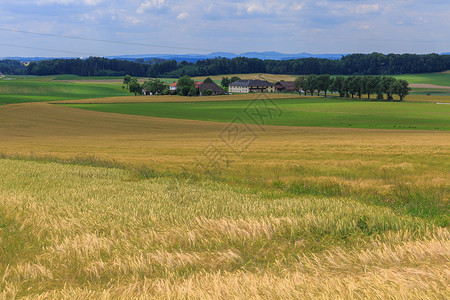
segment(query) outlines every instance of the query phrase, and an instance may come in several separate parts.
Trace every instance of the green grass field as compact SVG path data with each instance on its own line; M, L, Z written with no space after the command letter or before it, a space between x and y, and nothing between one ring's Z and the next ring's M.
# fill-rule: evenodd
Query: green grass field
M94 104L67 104L67 106L95 111L169 118L175 118L225 122L230 122L237 117L241 117L245 123L273 125L329 127L393 129L450 130L450 106L424 103L395 103L356 101L335 99L313 98L304 97L299 99L279 100L236 101L175 103Z
M13 77L13 79L7 80L0 80L0 103L19 103L28 102L49 101L94 98L118 96L130 95L127 91L122 89L120 85L115 86L103 84L85 84L69 83L53 81L48 78L44 80L38 77Z
M402 79L407 81L411 84L430 84L444 86L450 86L450 73L428 73L424 74L411 74L399 75L393 76L398 79Z
M120 80L118 79L123 80L123 76L110 76L106 77L98 76L93 77L81 76L69 74L65 74L63 75L47 76L50 78L57 81L60 80Z

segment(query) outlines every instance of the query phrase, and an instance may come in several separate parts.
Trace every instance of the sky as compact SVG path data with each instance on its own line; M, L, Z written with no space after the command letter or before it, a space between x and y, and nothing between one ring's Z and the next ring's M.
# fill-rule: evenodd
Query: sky
M274 51L291 54L305 52L318 54L331 53L435 53L450 52L450 1L446 0L379 0L345 1L279 0L275 1L233 0L119 0L0 0L0 57L22 56L71 57L152 54L186 54L191 53L204 54L214 52L231 52L236 53Z

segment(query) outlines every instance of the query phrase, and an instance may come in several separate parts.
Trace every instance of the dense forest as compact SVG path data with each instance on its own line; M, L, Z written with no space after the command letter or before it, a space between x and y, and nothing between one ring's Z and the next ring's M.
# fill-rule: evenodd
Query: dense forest
M22 75L27 74L27 67L23 64L20 61L7 59L8 60L0 60L0 73L9 74Z
M224 74L263 73L301 75L320 74L343 75L390 75L410 73L419 73L440 72L450 69L450 55L429 54L425 55L409 54L387 54L373 53L371 54L353 54L345 56L339 60L312 58L307 58L287 60L263 60L255 58L238 57L233 59L221 58L209 59L190 63L185 61L178 63L174 60L160 60L149 63L134 62L123 60L92 57L85 59L56 59L30 63L26 72L31 75L42 75L75 74L81 76L123 76L127 74L140 77L164 77L177 78L185 75L194 76L204 76Z

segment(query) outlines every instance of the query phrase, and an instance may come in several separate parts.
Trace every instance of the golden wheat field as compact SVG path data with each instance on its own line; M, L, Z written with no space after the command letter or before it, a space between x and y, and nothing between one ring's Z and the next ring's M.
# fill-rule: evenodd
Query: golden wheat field
M211 122L102 113L40 102L0 106L0 287L0 298L7 299L406 299L448 299L450 295L450 234L448 227L450 133L445 131L387 130L247 125L258 135L241 154L231 154L221 140L226 124ZM107 103L136 101L135 96L72 101L79 103ZM216 165L210 165L212 147L231 159ZM179 101L180 97L168 96L155 101ZM139 97L137 101L148 102L157 98ZM240 100L243 96L229 96L228 100Z

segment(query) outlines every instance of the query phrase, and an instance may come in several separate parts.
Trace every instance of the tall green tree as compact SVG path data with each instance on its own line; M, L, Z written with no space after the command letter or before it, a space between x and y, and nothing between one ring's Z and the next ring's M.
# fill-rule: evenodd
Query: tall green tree
M300 76L302 77L297 77L294 81L294 89L298 91L301 95L301 91L304 90L305 78L305 76ZM305 94L306 96L306 92L305 90Z
M228 88L229 84L231 83L229 78L227 77L222 77L221 85L224 87Z
M355 76L351 76L346 79L346 82L348 90L347 90L350 95L351 95L352 99L354 98L354 95L358 93L359 87L359 77Z
M230 83L231 83L235 82L239 80L241 80L241 78L237 76L233 76L232 78L231 76Z
M379 92L380 92L387 95L387 100L393 100L391 89L391 87L396 81L397 80L393 77L384 76L380 79L379 86Z
M311 95L312 96L313 96L316 89L318 89L318 76L316 75L309 75L308 77L307 75L304 85L305 91L307 90Z
M337 76L334 80L330 88L331 92L338 92L340 97L344 97L346 95L345 84L345 78L342 76Z
M403 80L397 80L391 85L390 90L391 94L395 94L399 96L400 99L398 100L403 101L404 97L406 97L411 89L409 88L409 84L407 81Z
M142 85L142 89L144 89L154 94L160 93L167 88L167 85L165 83L158 79L154 79L156 80L145 81Z
M318 91L324 91L325 95L326 98L327 96L327 92L330 87L332 83L332 80L329 74L320 74L317 79L317 83Z
M135 94L136 95L141 95L142 93L142 88L140 84L138 83L138 79L133 77L130 79L129 86L129 90L130 92Z
M365 90L366 95L367 93L368 99L370 99L370 95L375 93L377 92L377 88L379 83L380 77L376 76L368 76L366 81Z
M188 96L198 96L199 94L199 92L197 88L193 87L192 86L189 90L187 97Z
M180 78L179 79L177 83L177 89L182 89L184 87L189 87L189 88L195 85L194 79L193 81L190 76L186 75Z
M130 75L126 75L123 80L123 84L126 84L128 90L130 82L132 77Z

